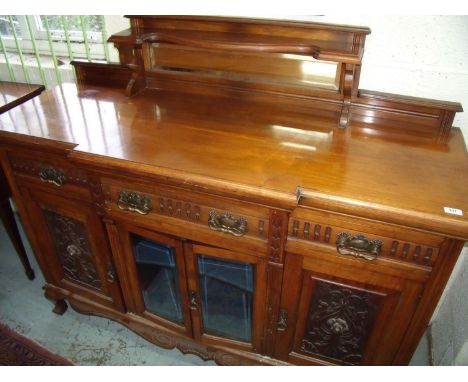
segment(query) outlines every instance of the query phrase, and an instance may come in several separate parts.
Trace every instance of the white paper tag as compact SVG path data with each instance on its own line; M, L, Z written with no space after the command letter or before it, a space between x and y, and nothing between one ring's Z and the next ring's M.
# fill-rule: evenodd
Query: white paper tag
M463 212L462 210L448 207L444 207L444 212L448 214L458 215L459 216L463 216Z

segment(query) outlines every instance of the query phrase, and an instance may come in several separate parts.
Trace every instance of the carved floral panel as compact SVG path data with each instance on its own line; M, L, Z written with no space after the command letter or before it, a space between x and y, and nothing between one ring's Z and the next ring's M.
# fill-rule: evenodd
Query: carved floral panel
M63 216L50 211L44 211L45 218L59 258L61 263L65 278L97 289L101 289L101 283L91 251L84 224L72 218Z
M315 280L315 284L305 331L301 344L300 352L322 356L342 361L349 364L360 364L367 341L371 331L380 302L381 296L357 289L334 284L319 280Z

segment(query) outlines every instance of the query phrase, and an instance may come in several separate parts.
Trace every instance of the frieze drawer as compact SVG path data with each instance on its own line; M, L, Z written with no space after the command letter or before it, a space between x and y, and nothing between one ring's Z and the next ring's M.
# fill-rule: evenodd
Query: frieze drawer
M198 240L202 237L214 244L233 249L241 248L245 251L254 253L258 256L266 256L269 216L269 209L265 207L229 199L161 185L155 186L134 185L110 179L103 179L102 183L106 201L106 208L109 213L163 232Z
M308 209L297 209L291 216L288 227L288 237L292 240L296 240L303 243L320 244L336 248L337 253L346 256L353 256L366 261L374 261L380 258L387 258L402 262L431 267L437 259L440 246L444 238L440 236L404 228L347 216Z
M8 159L14 174L19 175L23 178L33 182L37 182L51 187L57 190L61 189L80 188L89 188L89 180L86 172L83 170L70 164L67 159L53 155L47 155L36 153L29 153L20 155L14 154L9 154Z

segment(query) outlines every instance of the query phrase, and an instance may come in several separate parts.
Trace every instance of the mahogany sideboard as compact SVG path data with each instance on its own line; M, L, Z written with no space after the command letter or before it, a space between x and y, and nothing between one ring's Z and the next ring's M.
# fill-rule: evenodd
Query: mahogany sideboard
M461 104L361 90L358 86L367 28L298 22L215 17L161 16L130 16L131 28L109 38L119 50L120 63L74 62L78 84L63 84L0 116L0 159L45 280L45 296L55 303L54 313L63 314L69 303L76 311L114 319L162 348L173 348L227 365L407 365L432 315L468 235L468 170L466 147L460 129L451 126L455 113L462 111Z

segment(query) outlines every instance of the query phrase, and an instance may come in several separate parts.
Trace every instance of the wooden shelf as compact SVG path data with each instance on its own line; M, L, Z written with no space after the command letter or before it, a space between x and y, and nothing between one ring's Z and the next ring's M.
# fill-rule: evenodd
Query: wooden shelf
M343 27L330 24L285 22L273 23L262 20L258 20L236 19L229 19L230 28L226 28L224 18L216 19L189 17L177 18L178 22L174 22L174 18L161 16L148 19L143 17L135 35L135 30L129 29L113 35L108 41L116 44L129 43L140 45L146 40L150 40L189 46L208 47L214 49L265 52L290 53L309 55L320 60L354 64L359 64L361 61L365 36L371 32L368 28L360 27ZM196 30L201 24L207 30ZM171 22L170 27L165 27L167 22Z

